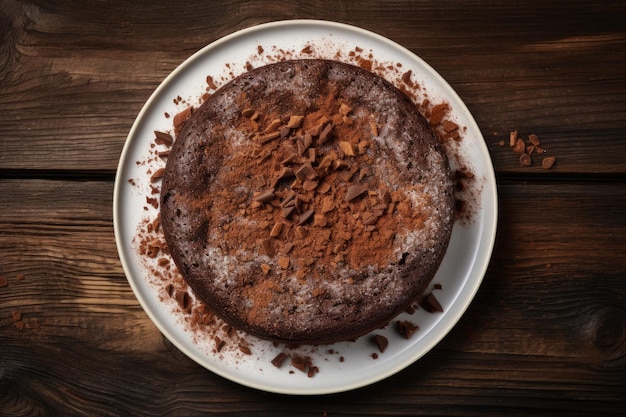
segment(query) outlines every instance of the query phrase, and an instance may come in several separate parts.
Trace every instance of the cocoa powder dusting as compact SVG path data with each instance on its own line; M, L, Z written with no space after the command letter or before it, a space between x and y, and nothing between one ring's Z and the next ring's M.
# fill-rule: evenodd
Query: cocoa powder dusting
M320 96L315 113L301 115L282 115L265 112L265 108L253 109L245 99L240 100L242 119L239 127L249 139L249 143L230 152L229 169L221 171L216 181L222 184L243 185L242 180L256 174L244 184L257 184L252 203L226 186L214 191L210 205L210 224L218 225L209 237L209 243L220 247L224 256L235 256L241 253L263 253L273 258L274 263L264 263L259 270L266 278L250 282L243 295L254 304L247 318L252 322L262 321L268 305L277 293L284 292L283 281L289 273L301 277L325 279L342 264L356 270L369 266L382 269L392 261L393 242L396 229L419 227L424 220L411 208L411 201L403 191L388 192L378 178L369 174L372 162L366 154L373 136L370 121L356 117L350 103L337 100L335 93ZM243 230L233 222L223 224L223 213L235 213L246 220L238 223L257 226Z

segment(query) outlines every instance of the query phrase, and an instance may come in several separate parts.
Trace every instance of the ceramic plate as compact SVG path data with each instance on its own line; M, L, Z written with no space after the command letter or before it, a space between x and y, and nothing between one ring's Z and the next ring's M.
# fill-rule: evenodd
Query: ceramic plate
M114 221L116 240L122 264L128 280L141 305L158 328L178 349L209 370L235 382L266 391L289 394L320 394L347 391L379 381L392 375L412 364L435 346L458 321L474 297L484 276L491 254L496 231L497 209L496 187L493 168L484 140L472 116L456 93L437 72L411 51L377 34L347 25L322 21L300 20L269 23L239 31L210 44L190 57L168 76L147 101L130 130L118 167L114 198ZM150 174L165 164L154 156L154 130L171 131L174 115L186 107L200 105L202 93L209 93L248 68L290 58L329 58L364 66L397 84L407 79L411 85L419 85L413 98L417 102L448 103L450 107L449 119L461 126L462 138L447 146L452 168L462 165L475 175L462 198L468 200L471 212L455 223L449 248L433 282L442 286L434 292L444 309L443 313L429 313L420 308L412 314L404 313L398 319L411 321L419 326L419 330L408 340L401 337L392 326L377 332L389 340L389 347L381 354L368 335L353 342L344 342L322 347L301 347L298 353L309 357L320 372L311 377L287 364L278 368L269 363L282 349L266 341L249 338L252 354L230 351L217 352L211 344L211 335L203 335L191 329L177 305L163 296L163 289L154 284L154 278L137 248L136 233L158 209L145 202L151 188Z

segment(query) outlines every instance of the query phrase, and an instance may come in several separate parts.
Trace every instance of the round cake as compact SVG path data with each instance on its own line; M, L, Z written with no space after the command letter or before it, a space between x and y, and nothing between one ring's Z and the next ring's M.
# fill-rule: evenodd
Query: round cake
M409 98L385 80L359 67L330 60L290 60L257 68L239 76L209 96L182 127L171 150L164 173L161 194L161 221L168 247L179 270L191 289L215 314L234 327L265 339L296 344L322 344L354 339L384 325L418 299L435 275L449 243L454 216L453 182L446 155L434 131Z

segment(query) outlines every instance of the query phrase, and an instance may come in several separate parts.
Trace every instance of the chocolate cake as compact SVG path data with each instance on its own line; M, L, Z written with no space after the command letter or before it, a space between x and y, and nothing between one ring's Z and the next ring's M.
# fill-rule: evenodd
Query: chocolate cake
M266 339L290 343L320 344L356 338L388 323L420 296L435 274L448 246L453 220L453 183L445 154L436 135L411 100L385 80L359 67L328 60L291 60L250 70L216 91L192 115L180 131L170 153L163 178L161 197L161 221L169 250L182 275L197 296L220 317L237 328Z

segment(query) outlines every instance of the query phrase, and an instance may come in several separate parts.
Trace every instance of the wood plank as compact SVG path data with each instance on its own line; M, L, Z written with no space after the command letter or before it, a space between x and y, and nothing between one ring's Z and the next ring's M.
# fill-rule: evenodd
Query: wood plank
M495 252L484 283L466 315L440 345L413 366L381 383L354 392L320 398L278 397L238 386L202 369L165 341L136 302L119 265L111 225L112 183L33 180L0 180L0 274L10 281L0 291L0 408L16 415L45 411L64 415L70 408L75 415L187 415L191 413L274 416L305 415L439 415L612 415L625 407L623 377L626 367L626 284L623 278L626 268L626 221L622 213L626 202L622 183L540 184L506 181L500 184L500 225ZM16 310L23 312L22 325L18 327L10 315Z
M256 6L226 3L220 6L199 4L182 7L168 1L148 8L123 2L110 2L86 8L80 2L48 7L26 2L9 1L0 18L4 38L0 71L0 128L0 170L87 170L113 174L125 139L134 119L151 92L178 64L201 47L233 31L270 20L305 17L345 21L386 35L423 57L453 85L473 113L490 147L498 172L527 172L508 151L494 145L514 128L525 134L535 133L542 137L550 153L558 158L556 172L626 174L623 126L626 104L626 32L622 23L626 17L624 2L513 3L492 1L487 7L468 8L456 3L431 5L426 2L399 1L390 8L369 0L356 9L331 2L319 2L318 6L273 4L261 12ZM170 22L173 14L186 23L184 32ZM539 12L555 21L535 18Z

